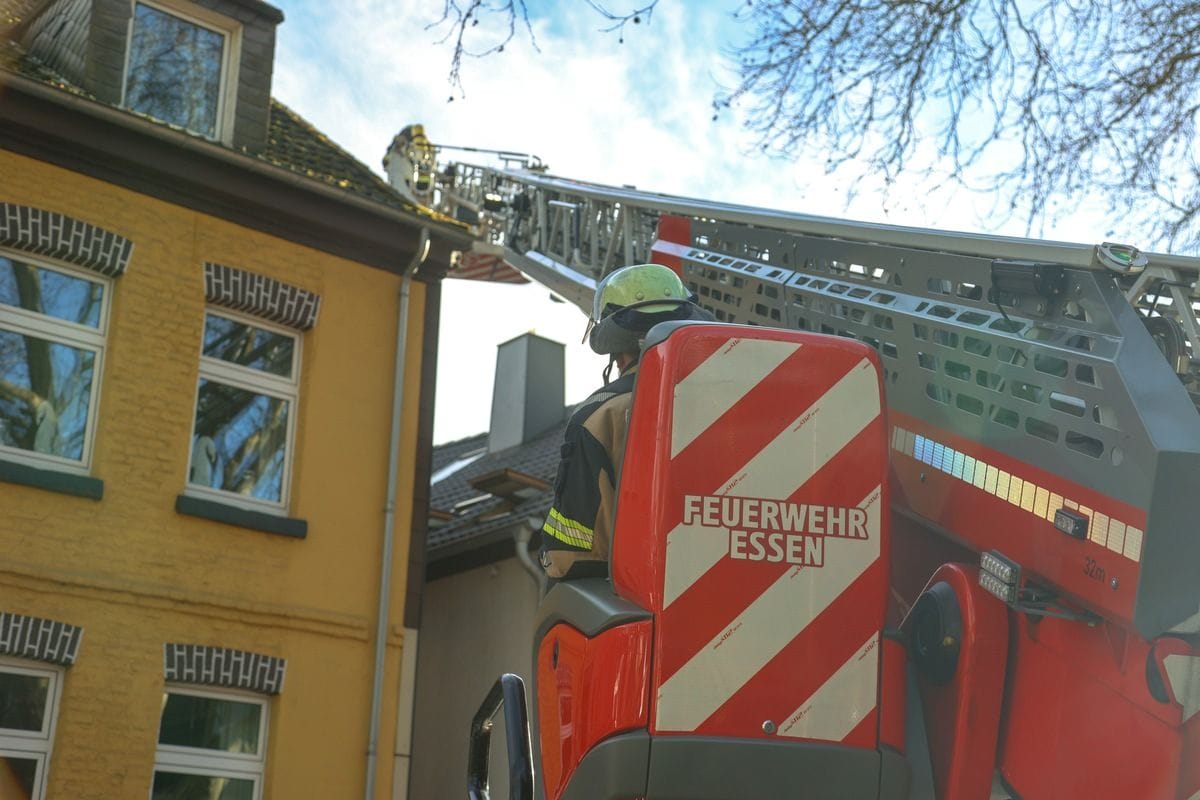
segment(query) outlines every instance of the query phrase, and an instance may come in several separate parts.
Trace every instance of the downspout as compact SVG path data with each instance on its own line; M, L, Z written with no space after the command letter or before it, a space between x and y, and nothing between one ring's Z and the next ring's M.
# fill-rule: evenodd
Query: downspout
M523 568L527 571L538 587L539 597L544 597L547 587L547 579L545 571L535 563L529 552L529 543L538 527L534 520L527 517L514 529L514 535L516 554Z
M429 229L422 226L417 249L404 272L400 290L397 328L386 497L384 512L383 546L377 615L376 640L366 766L364 800L374 800L378 744L388 628L396 504L396 486L400 465L400 445L403 416L403 390L406 355L410 290L413 274L427 256L430 244Z

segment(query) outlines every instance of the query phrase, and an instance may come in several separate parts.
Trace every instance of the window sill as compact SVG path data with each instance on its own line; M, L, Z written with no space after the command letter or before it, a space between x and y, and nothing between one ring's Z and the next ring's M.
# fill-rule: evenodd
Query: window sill
M11 461L0 460L0 481L10 483L24 485L59 493L99 500L103 497L103 481L89 476L35 467Z
M289 518L235 507L221 502L203 499L187 495L179 495L176 500L175 507L176 512L182 514L258 531L302 539L307 537L307 522L302 519Z

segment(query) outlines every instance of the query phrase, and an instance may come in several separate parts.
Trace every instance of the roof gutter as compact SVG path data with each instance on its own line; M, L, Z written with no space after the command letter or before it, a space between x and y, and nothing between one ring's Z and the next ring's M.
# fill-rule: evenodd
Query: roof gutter
M422 227L418 247L403 274L400 291L395 352L391 424L380 577L378 596L377 620L364 795L365 800L374 800L378 745L388 630L397 490L396 486L400 467L400 449L404 407L403 398L410 292L413 275L428 254L430 238L428 227ZM404 642L405 649L412 643Z

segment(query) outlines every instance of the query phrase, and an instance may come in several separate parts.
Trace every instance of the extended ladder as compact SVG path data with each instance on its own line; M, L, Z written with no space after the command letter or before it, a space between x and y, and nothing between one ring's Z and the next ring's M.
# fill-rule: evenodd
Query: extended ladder
M1094 514L1088 536L1142 578L1136 604L1099 585L1084 598L1101 612L1133 621L1146 637L1168 630L1200 630L1200 588L1180 564L1200 564L1200 539L1190 534L1190 498L1174 489L1182 463L1200 455L1200 421L1193 392L1200 386L1199 258L1149 253L1115 245L1088 245L871 224L678 197L565 179L530 170L454 164L436 199L440 210L477 225L476 252L498 257L589 312L596 280L618 266L655 260L677 266L690 289L719 320L822 332L861 340L880 351L886 372L888 408L893 420L911 420L894 443L902 453L929 438L912 430L926 425L942 439L961 438L1150 514L1149 525L1111 525L1106 514ZM952 453L945 467L961 481L969 460L960 449L938 446L939 460ZM1051 486L1030 485L1031 512L1057 496Z

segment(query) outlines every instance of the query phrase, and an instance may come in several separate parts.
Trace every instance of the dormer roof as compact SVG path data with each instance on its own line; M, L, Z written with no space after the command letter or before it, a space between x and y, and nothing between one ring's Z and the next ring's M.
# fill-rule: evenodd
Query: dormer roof
M470 247L467 226L407 201L371 170L287 106L264 93L262 101L265 128L259 148L224 143L127 108L107 97L95 83L71 76L20 42L33 36L33 22L61 7L88 8L93 14L111 0L0 0L0 85L5 91L5 103L0 104L0 145L139 190L364 263L394 271L405 265L396 253L416 250L419 228L429 227L432 243L428 263L435 266L429 277L448 267L452 251ZM228 12L257 13L268 21L283 15L259 0L201 0ZM43 127L33 139L18 131L32 123ZM129 0L118 0L122 8L130 8ZM168 0L149 1L169 5Z

